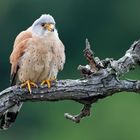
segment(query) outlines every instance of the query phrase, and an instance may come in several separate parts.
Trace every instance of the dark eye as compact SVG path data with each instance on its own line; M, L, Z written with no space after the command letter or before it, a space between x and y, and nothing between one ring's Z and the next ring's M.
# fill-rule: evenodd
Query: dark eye
M45 25L45 23L42 23L41 26L44 27Z

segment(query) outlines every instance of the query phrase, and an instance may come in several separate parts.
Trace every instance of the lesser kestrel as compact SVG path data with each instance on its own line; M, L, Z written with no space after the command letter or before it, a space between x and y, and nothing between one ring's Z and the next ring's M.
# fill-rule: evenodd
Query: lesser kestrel
M54 18L50 15L48 14L44 14L32 24L33 25L26 30L21 32L16 38L14 43L13 50L10 57L11 69L11 85L20 84L22 84L22 87L27 86L31 94L31 90L32 86L33 86L37 87L37 83L45 84L46 83L50 88L50 82L52 79L56 79L59 70L62 70L65 62L65 57L64 46L60 39L59 38L58 33L55 27L55 22ZM21 107L22 103L19 103L4 113L1 119L0 129L6 129L10 126L12 122L14 122L19 111Z

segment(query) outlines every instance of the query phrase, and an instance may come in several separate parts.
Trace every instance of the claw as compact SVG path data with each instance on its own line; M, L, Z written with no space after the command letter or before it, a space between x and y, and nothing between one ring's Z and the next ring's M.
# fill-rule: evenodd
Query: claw
M48 88L52 87L51 86L51 80L45 80L40 84L42 85L47 84Z
M42 85L47 84L48 88L52 87L51 86L51 82L53 81L56 81L56 79L57 78L53 77L52 78L45 80L40 84Z
M31 80L28 80L22 84L21 85L22 88L26 87L26 85L30 93L32 92L31 87L32 85L32 87L36 87L37 88L38 87L35 83L30 81Z

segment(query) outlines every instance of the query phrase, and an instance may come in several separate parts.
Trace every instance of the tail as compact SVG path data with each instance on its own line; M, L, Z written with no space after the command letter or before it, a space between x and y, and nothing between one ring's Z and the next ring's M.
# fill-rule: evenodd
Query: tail
M5 130L7 130L11 125L11 124L15 122L17 116L19 111L22 106L23 103L20 103L13 106L13 107L8 110L2 115L0 119L1 119L0 125L0 129Z
M20 110L20 108L21 108L23 103L22 102L18 102L20 103L14 105L14 106L10 108L5 112L4 112L2 116L0 116L0 129L3 130L7 130L12 124L13 123L14 123ZM19 67L17 67L16 72L11 74L10 81L10 86L12 86L16 85L16 84L18 80L16 79L18 79L18 75L17 75Z

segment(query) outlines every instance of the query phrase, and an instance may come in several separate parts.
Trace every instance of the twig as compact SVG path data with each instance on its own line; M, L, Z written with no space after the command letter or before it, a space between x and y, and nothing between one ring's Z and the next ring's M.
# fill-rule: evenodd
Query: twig
M90 112L91 104L85 104L83 108L79 114L77 115L72 115L68 113L66 113L64 114L65 118L71 120L76 123L80 123L80 122L83 117L90 116Z

